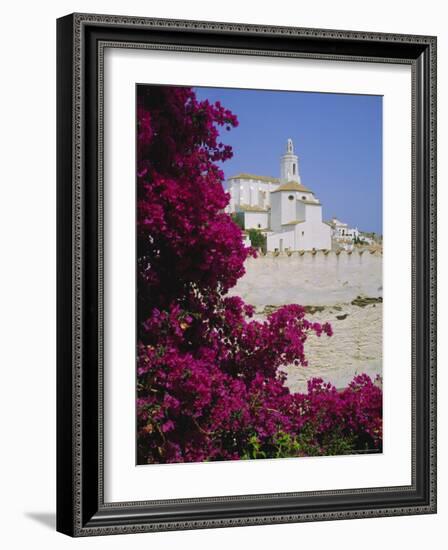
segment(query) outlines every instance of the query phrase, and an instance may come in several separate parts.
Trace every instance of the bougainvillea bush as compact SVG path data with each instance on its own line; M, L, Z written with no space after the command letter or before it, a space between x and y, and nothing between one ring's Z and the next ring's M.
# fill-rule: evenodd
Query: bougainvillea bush
M237 117L218 102L199 101L191 88L140 85L138 89L137 167L138 347L137 374L137 422L138 464L285 457L335 454L381 448L381 419L382 397L380 388L366 375L357 376L343 392L317 378L309 382L307 393L291 393L286 384L286 376L279 367L290 364L306 368L304 345L310 332L327 339L332 333L331 325L314 323L306 319L304 307L290 304L272 313L263 321L253 320L254 308L238 297L230 297L227 293L244 274L244 261L254 250L244 246L240 227L224 211L229 199L223 187L223 173L219 165L232 156L232 149L221 142L220 134L238 125Z

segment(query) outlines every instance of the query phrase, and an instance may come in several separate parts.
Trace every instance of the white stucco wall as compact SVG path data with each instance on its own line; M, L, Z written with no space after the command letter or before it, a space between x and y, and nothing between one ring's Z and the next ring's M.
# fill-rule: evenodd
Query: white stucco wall
M269 216L268 212L244 212L244 223L245 229L249 229L253 228L258 229L264 229L268 228L269 224Z
M283 192L274 193L281 195L281 223L285 224L296 220L296 193L289 191L281 191ZM288 199L293 196L292 200Z
M270 205L270 192L276 188L279 184L258 180L240 178L228 180L228 187L231 198L228 210L230 212L238 211L239 207L242 205L258 206L264 208Z
M267 250L273 253L276 249L280 251L288 249L295 251L309 251L313 249L318 250L330 250L332 245L331 238L331 229L328 225L318 221L315 222L305 221L295 225L282 226L281 230L269 234L267 238Z
M284 251L288 249L295 250L295 237L294 226L286 226L281 229L281 231L272 234L268 234L267 239L267 250L272 252L276 250L280 251Z
M296 193L296 198L299 200L305 200L314 201L318 202L316 198L314 196L312 192L301 191Z
M296 202L295 206L296 212L295 219L298 220L304 220L306 219L305 215L306 215L305 205L302 201L298 200L296 200Z
M308 222L312 222L317 224L322 222L322 206L317 204L315 205L308 204L304 204L305 210L305 217L304 219Z
M248 258L245 263L246 273L232 290L231 294L242 296L247 302L261 308L270 304L281 305L295 303L306 305L330 305L350 302L359 295L374 297L382 296L382 254L376 252L372 254L366 250L361 256L356 249L352 254L330 252L326 255L322 252L313 253L305 252L302 256L297 251L290 256L284 254L277 256L270 254L256 258Z
M274 231L281 231L281 207L280 209L281 201L281 193L271 193L271 229Z
M331 228L327 225L319 221L309 221L308 220L295 226L296 238L296 246L295 250L310 250L314 249L319 250L330 250L332 245L331 240ZM315 210L321 207L310 207Z

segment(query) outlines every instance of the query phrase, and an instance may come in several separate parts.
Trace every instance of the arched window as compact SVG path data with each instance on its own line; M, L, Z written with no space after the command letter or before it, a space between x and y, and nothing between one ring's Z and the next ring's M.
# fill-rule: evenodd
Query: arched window
M296 173L296 166L294 162L293 164L293 175L297 174Z
M289 195L288 198L290 201L294 200L294 196L293 195Z

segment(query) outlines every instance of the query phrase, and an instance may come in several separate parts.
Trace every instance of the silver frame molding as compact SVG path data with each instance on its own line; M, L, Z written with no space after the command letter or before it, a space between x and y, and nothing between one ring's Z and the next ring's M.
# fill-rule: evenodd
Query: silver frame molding
M58 20L58 414L58 496L57 529L71 537L184 529L192 529L436 513L436 41L436 37L361 32L85 14L73 14ZM412 358L412 482L411 486L364 489L154 501L114 503L104 502L103 471L103 146L104 49L111 47L247 55L408 64L412 66Z

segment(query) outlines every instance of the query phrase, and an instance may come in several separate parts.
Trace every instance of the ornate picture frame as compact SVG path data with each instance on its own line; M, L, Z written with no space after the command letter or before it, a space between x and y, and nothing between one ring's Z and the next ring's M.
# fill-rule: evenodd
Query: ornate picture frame
M72 14L57 21L57 194L58 261L57 266L58 317L57 416L57 530L71 536L82 536L342 519L436 513L436 37L423 36L159 19L89 14ZM344 489L155 500L149 491L145 501L106 502L104 496L104 263L104 193L103 170L104 138L104 51L108 47L241 55L357 62L410 65L412 73L412 190L412 353L411 361L412 395L411 485Z

